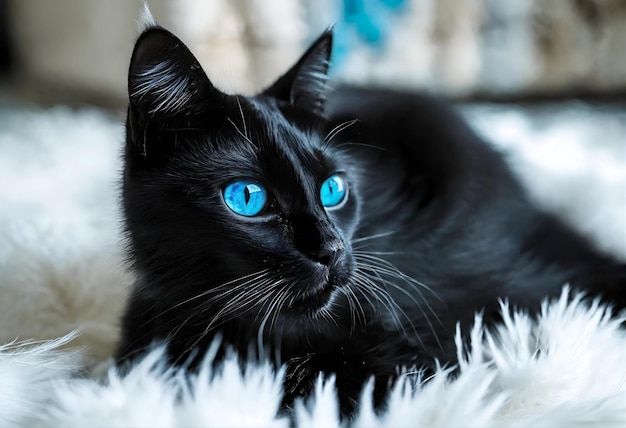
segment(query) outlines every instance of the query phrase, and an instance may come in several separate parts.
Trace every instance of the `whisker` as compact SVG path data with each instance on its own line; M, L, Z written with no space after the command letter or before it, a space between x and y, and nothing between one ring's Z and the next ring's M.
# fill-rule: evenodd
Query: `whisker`
M396 274L403 279L430 292L433 296L438 299L443 303L443 301L440 297L432 288L421 282L407 275L402 272L394 265L390 262L379 257L374 256L371 252L363 251L354 251L355 257L365 258L372 262L376 262L380 263ZM378 266L382 268L384 266Z
M175 336L189 321L198 316L202 307L226 298L228 294L238 291L242 291L250 284L254 282L259 281L270 274L270 270L266 268L260 271L251 273L229 281L218 286L202 292L159 312L155 315L142 323L140 327L144 327L157 318L162 318L164 321L164 327L174 324L175 329L168 333L166 340L168 340ZM229 286L232 286L228 290L221 295L215 296L205 301L200 302L200 304L189 310L190 315L181 323L179 319L175 317L171 317L168 319L163 318L163 315L181 306L190 302L214 293ZM135 339L135 343L151 335L151 332L148 328L144 334ZM243 283L235 284L239 281L244 281Z
M235 286L226 291L225 293L231 293L239 290L239 288L259 280L271 272L267 268L260 271L251 273L224 283L220 285L204 291L196 295L182 301L160 312L155 316L149 319L141 325L144 326L162 315L188 303L211 294L214 294L220 290L242 280L249 279L249 280Z
M404 274L394 267L390 268L383 267L375 264L368 264L361 261L361 265L373 270L377 273L379 273L402 280L420 295L427 306L440 324L442 325L441 321L432 307L428 302L428 300L424 298L420 288L423 288L429 291L438 299L442 301L440 297L429 287L418 281ZM395 287L399 287L398 285L391 282L388 283L391 284ZM406 293L406 291L400 287L399 289ZM374 263L371 260L370 263Z
M418 300L410 293L402 287L392 281L386 281L385 284L392 287L407 296L410 300L416 304L420 311L424 314L424 318L430 329L438 345L441 349L443 348L435 329L431 321L429 316L427 316L419 300ZM441 326L442 322L434 310L430 305L426 299L422 299L422 301L430 311L436 319ZM420 297L423 297L421 291L415 287L411 287L419 293Z
M278 289L276 298L273 298L270 305L265 314L259 326L257 334L257 344L259 355L264 355L263 336L265 329L266 324L273 312L286 297L287 293L286 289Z
M406 332L402 323L397 315L396 310L401 312L412 326L412 321L395 301L393 301L386 291L374 282L374 280L361 271L361 272L355 275L356 279L364 282L362 291L366 291L386 308L388 313L392 316L393 321L396 326L403 331L406 337ZM379 294L374 293L374 291L378 292Z
M340 326L336 319L334 314L331 309L332 305L325 305L319 312L319 316L326 320L327 320L332 323L336 326Z
M242 137L248 142L253 145L254 145L250 138L239 129L232 119L228 118L227 119L232 125L241 137Z
M347 301L350 314L350 335L353 332L356 325L356 319L355 306L352 301L352 296L347 287L341 289L342 293L346 296L346 301Z
M423 288L431 292L433 295L441 300L437 294L429 287L422 283L404 274L400 271L391 263L383 259L367 254L355 252L357 258L364 258L374 264L365 263L361 260L357 261L360 266L371 270L376 273L378 277L382 280L384 284L392 287L410 298L417 306L424 315L425 320L440 348L443 348L434 326L424 310L421 303L414 296L401 286L392 281L387 281L380 277L380 274L401 280L411 287L414 291L418 293L423 303L439 324L443 327L443 323L427 299L424 298L420 288Z
M290 293L289 293L288 289L285 289L280 299L274 309L274 316L273 314L271 321L270 319L269 331L272 331L276 325L278 318L280 312L284 306L283 306L288 297Z
M219 301L229 297L232 293L242 293L249 290L250 288L257 289L261 288L269 281L272 279L266 277L271 276L269 272L256 278L251 279L241 284L231 288L206 300L201 302L200 306L204 305L208 305L219 302Z
M250 294L239 294L227 302L223 307L213 318L211 322L213 322L220 317L224 318L244 307L247 305L256 301L258 296L263 296L273 288L266 287L271 284L271 280L268 279L260 283L258 283L256 289ZM206 328L210 329L211 325Z
M345 142L336 146L336 148L340 148L346 146L357 146L369 148L379 150L386 152L388 152L388 149L373 145L364 143L350 142Z
M355 239L351 241L353 244L358 243L365 241L389 236L398 232L399 231L387 231L389 232L385 232Z
M350 284L347 284L345 288L346 291L344 293L347 298L349 306L351 306L350 310L353 324L351 327L351 333L356 326L358 319L360 319L364 325L366 323L366 317L364 309L361 303L355 293Z
M423 341L412 320L406 313L388 294L383 288L372 283L370 279L366 278L362 278L360 279L368 284L363 291L375 298L384 308L386 312L390 315L394 324L408 340L409 336L403 323L402 323L398 314L402 315L410 327L413 333L413 337L417 338L417 339L422 346L425 346ZM363 297L370 301L366 294L363 294Z
M334 138L340 133L351 126L358 122L358 119L354 119L349 121L344 122L337 125L330 131L324 139L321 144L322 149L326 148L327 145L331 143Z
M248 135L247 127L246 124L244 114L240 101L240 97L239 96L235 96L238 106L242 122L242 124L244 131L243 133L246 138L250 141Z
M261 300L264 302L267 301L271 301L270 307L275 300L275 295L280 295L281 293L279 286L284 283L283 279L274 280L270 279L270 285L267 290L270 292L266 292ZM262 306L259 310L255 316L253 321L254 325L266 306Z
M230 319L229 317L237 312L242 315L250 311L255 306L250 303L257 303L264 300L268 295L267 290L265 287L269 281L265 281L258 289L250 295L240 294L229 300L218 313L213 316L211 320L200 335L198 337L188 348L188 351L192 349L215 327L221 325ZM257 296L265 296L260 299L262 300L257 300Z

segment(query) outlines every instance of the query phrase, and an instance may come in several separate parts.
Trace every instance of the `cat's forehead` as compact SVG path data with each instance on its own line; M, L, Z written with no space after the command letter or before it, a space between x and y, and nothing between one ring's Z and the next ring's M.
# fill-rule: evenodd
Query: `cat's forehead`
M168 174L192 178L199 183L210 183L214 186L221 187L238 180L252 180L264 184L277 200L290 200L289 207L307 207L317 197L321 183L341 168L342 160L337 158L323 143L325 137L312 126L305 125L312 121L302 116L298 122L282 112L280 106L272 106L271 101L267 103L232 97L223 104L181 121L171 128L177 128L164 134L173 144L178 143L176 153L168 164Z
M305 116L289 115L271 100L239 97L235 97L226 115L226 126L231 128L237 139L235 150L245 149L246 151L255 153L257 157L276 163L297 164L307 169L311 169L315 163L320 166L333 162L323 145L323 139L314 120Z

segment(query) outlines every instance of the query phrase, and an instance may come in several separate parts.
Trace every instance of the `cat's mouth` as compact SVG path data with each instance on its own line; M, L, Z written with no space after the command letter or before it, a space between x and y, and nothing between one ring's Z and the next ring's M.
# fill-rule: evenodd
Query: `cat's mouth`
M300 283L301 286L298 293L292 301L287 305L287 310L299 316L303 314L312 317L319 315L329 308L342 292L346 284L349 284L352 272L352 266L349 261L330 268L325 267L311 272L308 283Z
M289 305L289 309L298 310L298 313L303 308L310 312L317 313L326 307L330 304L339 287L335 281L328 279L315 286L311 286L293 301L293 303Z

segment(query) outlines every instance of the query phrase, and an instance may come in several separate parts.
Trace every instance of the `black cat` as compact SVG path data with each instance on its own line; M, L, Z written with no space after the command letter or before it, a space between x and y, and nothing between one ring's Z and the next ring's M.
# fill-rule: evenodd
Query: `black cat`
M597 251L557 220L534 207L499 155L476 136L445 103L426 96L352 88L327 89L326 79L332 41L331 31L323 34L290 70L268 89L253 97L225 94L214 87L184 43L167 31L154 25L140 36L131 59L123 195L124 212L136 282L123 323L123 335L118 354L120 365L130 361L156 341L167 341L171 362L193 366L216 336L248 358L264 355L288 366L284 403L287 408L296 396L307 395L320 372L335 374L342 413L351 414L364 382L374 375L378 404L400 367L428 367L437 358L445 363L454 361L453 335L457 321L467 327L476 311L483 310L488 319L497 315L498 299L507 299L518 307L537 308L542 299L558 295L565 284L603 298L623 309L626 269Z

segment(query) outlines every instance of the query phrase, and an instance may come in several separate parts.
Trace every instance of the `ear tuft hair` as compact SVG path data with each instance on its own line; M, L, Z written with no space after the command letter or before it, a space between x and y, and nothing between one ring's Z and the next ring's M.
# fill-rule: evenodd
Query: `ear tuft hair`
M139 32L142 33L152 28L159 27L159 25L152 14L147 3L148 2L144 2L138 20L138 24Z

